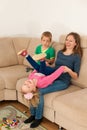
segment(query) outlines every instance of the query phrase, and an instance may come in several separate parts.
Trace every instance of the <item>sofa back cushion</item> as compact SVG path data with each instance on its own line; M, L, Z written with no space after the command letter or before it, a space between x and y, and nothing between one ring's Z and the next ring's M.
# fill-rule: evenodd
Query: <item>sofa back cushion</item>
M0 38L0 67L4 67L18 64L18 62L15 50L14 46L12 42L11 38Z
M41 44L41 42L39 38L32 38L30 41L28 49L27 47L28 55L29 53L32 57L34 55L36 47L40 44ZM28 61L27 62L26 58L24 58L23 64L29 66L31 69L32 67Z
M24 49L27 49L29 45L30 41L31 38L27 37L14 37L12 38L13 42L16 52L16 54L20 51ZM24 59L25 58L19 55L17 55L18 60L19 64L23 64Z
M86 48L84 49L83 50L83 54L81 66L79 76L80 77L76 80L73 80L72 78L72 83L75 85L77 85L82 88L87 88L87 48Z

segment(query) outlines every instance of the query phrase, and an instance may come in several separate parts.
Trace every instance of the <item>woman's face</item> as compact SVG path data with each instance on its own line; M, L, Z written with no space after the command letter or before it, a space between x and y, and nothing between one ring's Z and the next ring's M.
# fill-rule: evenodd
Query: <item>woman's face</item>
M65 41L66 49L68 49L73 50L76 45L75 39L74 39L73 35L69 35L69 37L68 35Z

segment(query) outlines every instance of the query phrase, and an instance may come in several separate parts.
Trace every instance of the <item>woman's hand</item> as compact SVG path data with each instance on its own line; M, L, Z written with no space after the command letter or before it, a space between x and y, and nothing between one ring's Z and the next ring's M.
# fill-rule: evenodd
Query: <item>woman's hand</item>
M68 72L72 69L68 68L70 67L64 66L64 70L65 74L66 72L70 73Z
M64 73L67 73L65 72L69 73L69 74L73 79L77 79L78 77L77 73L71 70L69 67L65 66L64 67Z

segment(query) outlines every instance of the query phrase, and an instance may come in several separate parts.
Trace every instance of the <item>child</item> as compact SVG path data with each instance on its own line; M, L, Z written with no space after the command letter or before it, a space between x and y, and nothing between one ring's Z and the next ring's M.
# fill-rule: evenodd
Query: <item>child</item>
M45 60L47 65L52 64L54 63L55 59L55 51L53 47L51 47L52 37L52 36L51 32L47 31L45 32L43 32L41 38L41 44L36 47L35 54L46 53L46 57ZM39 60L38 63L40 63Z
M32 101L31 98L32 100L33 96L38 96L37 89L38 88L44 88L51 84L52 84L52 82L58 78L64 71L64 66L61 66L61 67L56 70L56 71L51 74L47 76L43 75L45 74L39 73L35 70L28 76L28 81L27 79L23 85L21 91L22 89L22 93L23 93L25 98ZM33 105L37 105L37 101L35 104L35 101L34 104L32 102L32 106ZM35 98L33 99L35 100ZM37 100L37 97L36 99Z

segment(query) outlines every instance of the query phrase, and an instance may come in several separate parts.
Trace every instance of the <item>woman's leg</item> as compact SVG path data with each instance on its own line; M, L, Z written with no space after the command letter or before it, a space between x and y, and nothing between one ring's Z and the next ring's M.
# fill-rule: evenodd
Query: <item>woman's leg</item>
M43 112L44 104L44 100L43 95L40 95L40 101L37 107L33 107L33 106L30 107L30 111L31 115L33 115L35 119L33 122L34 123L31 123L30 127L33 128L38 127L36 126L40 126L38 125L42 122Z
M30 111L31 115L35 116L35 119L41 119L43 115L43 110L44 102L43 95L40 95L40 101L37 107L33 107L33 106L30 107Z
M39 89L40 95L40 101L37 107L35 109L34 107L30 109L31 114L34 115L35 115L35 119L41 119L43 117L43 113L44 101L43 95L49 93L58 91L66 89L68 86L68 85L64 83L64 82L60 80L56 80L55 82L54 80L54 83L45 88L41 89Z
M55 82L54 80L54 83L50 85L45 88L41 89L39 89L40 95L40 101L37 107L32 107L32 105L30 109L31 115L35 115L35 119L41 119L43 115L43 114L44 100L43 95L49 93L58 91L63 90L69 87L68 86L68 85L64 83L64 82L60 80L56 80Z
M55 80L51 85L49 85L45 88L39 89L40 94L42 94L42 95L54 92L60 91L68 88L69 84L67 84L64 82L58 79L59 80Z

